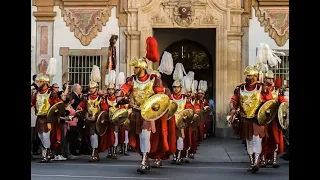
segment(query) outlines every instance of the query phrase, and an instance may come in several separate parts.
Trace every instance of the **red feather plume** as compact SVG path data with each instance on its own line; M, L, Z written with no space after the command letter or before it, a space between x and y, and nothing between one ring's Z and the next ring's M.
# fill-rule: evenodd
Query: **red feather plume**
M152 37L149 36L146 41L147 46L146 49L147 51L146 58L153 62L159 62L160 60L158 49L158 44L156 39Z
M274 84L276 86L274 87L281 88L281 80L278 76L277 78L276 76Z

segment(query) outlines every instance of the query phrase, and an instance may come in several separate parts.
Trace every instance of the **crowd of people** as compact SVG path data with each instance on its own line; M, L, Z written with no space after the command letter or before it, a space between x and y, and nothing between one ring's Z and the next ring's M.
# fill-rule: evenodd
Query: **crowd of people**
M93 65L88 89L83 91L79 84L73 84L69 93L69 83L63 85L63 90L59 92L59 86L55 83L50 86L50 77L54 75L51 65L56 63L49 63L47 73L33 76L34 82L31 89L31 112L33 119L32 125L33 131L32 139L33 143L33 152L37 151L40 144L43 146L41 163L47 163L53 160L65 160L79 154L90 154L89 162L96 162L100 161L99 153L108 151L107 158L118 159L117 154L129 155L128 150L139 153L142 157L138 172L145 173L152 168L160 168L163 160L171 159L173 164L189 163L189 159L194 159L199 143L208 135L212 120L213 108L213 102L205 97L208 89L206 80L196 80L193 71L186 73L182 64L178 62L173 69L172 58L162 59L160 65L159 71L148 72L148 61L159 62L159 56L157 52L156 41L151 36L147 40L147 53L145 57L133 60L130 64L133 68L133 75L126 78L123 72L116 73L115 69L109 69L108 73L104 79L105 90L99 89L101 80L99 67ZM273 83L274 75L266 72L265 83L258 82L259 71L254 67L249 66L245 71L246 83L237 86L231 101L231 116L230 121L234 120L237 112L240 112L241 120L241 137L246 140L248 153L251 166L249 170L254 173L266 164L267 160L271 160L273 167L279 167L276 161L276 154L282 151L283 144L281 140L282 131L276 120L264 125L257 124L257 111L262 103L275 99L281 103L285 101L282 94ZM173 78L172 92L161 79L161 73L172 74ZM154 160L151 165L150 159Z

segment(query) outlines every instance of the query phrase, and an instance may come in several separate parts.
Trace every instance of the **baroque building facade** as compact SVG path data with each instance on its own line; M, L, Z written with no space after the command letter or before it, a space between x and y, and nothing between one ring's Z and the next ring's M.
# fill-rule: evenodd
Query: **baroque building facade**
M231 130L227 130L226 117L229 112L228 103L235 87L244 80L243 71L246 66L255 63L256 49L261 42L269 44L272 49L284 50L288 55L289 35L289 13L288 0L32 0L31 22L32 26L32 49L31 72L36 73L45 71L47 61L52 57L56 58L58 63L58 71L53 81L60 84L71 79L75 83L79 83L85 86L89 79L90 69L93 64L100 66L102 75L102 83L107 70L109 40L112 34L118 35L119 39L116 44L117 71L122 71L128 76L132 74L132 70L128 63L131 59L144 56L146 47L145 39L149 36L165 37L158 38L160 55L167 47L164 41L174 43L172 39L180 40L185 38L178 38L180 32L187 30L196 30L194 35L189 35L188 39L194 36L195 42L206 29L214 34L213 38L209 38L206 47L207 51L211 53L212 69L210 69L213 79L214 93L216 108L216 126L217 136L228 137ZM170 30L179 30L175 38L169 33L163 33L163 29ZM158 64L149 65L154 69L158 68Z

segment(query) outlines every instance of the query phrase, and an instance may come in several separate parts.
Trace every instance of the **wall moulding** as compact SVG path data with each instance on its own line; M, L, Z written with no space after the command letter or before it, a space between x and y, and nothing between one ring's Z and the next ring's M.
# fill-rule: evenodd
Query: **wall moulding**
M34 17L36 17L36 21L39 22L53 22L56 15L56 11L55 13L53 9L54 7L54 0L33 0L32 3L32 5L37 7L37 11L35 12L33 12Z
M274 1L262 0L257 0L253 5L253 6L255 10L255 15L260 23L260 25L264 27L265 32L268 32L270 37L275 40L276 44L281 47L285 45L285 44L289 38L289 9L288 5L286 6L287 1L281 0L277 1L273 0ZM269 2L269 3L273 2L277 2L278 3L270 7L270 4L266 5L260 4L263 2Z
M115 0L110 1L108 0L61 0L59 6L61 10L61 15L66 23L66 26L70 27L70 31L73 32L75 37L78 38L83 46L87 46L91 43L92 39L97 37L98 33L102 31L102 27L105 26L108 20L111 15L111 9L118 4Z

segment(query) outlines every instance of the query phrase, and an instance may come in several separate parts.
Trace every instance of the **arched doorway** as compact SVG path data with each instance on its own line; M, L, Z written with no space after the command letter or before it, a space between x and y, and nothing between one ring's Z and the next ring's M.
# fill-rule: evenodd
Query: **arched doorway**
M174 67L178 63L182 63L187 74L189 70L195 72L195 79L199 81L200 80L206 80L208 83L208 89L207 93L208 93L210 97L214 99L214 84L215 86L213 75L214 77L214 69L212 57L208 51L204 46L199 43L195 41L185 39L173 43L164 50L170 52L172 56L174 63ZM161 77L163 81L167 84L172 91L172 86L173 80L172 75L169 76L162 73ZM162 59L163 52L160 58Z

